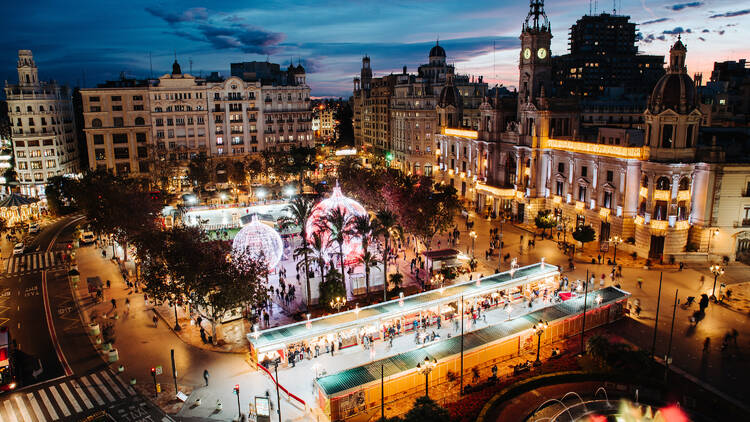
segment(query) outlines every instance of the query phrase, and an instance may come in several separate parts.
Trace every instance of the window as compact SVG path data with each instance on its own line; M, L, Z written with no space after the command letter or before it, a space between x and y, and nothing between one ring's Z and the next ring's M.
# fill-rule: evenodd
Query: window
M120 105L113 105L112 107L112 111L122 111L122 106Z
M147 151L147 147L143 146L139 146L138 148L137 146L137 154L139 158L145 158L148 156Z
M129 151L127 147L121 148L123 147L119 148L114 148L114 155L115 159L125 159L129 158Z
M30 157L34 158L43 156L42 155L41 152L41 150L34 150L30 151Z
M111 97L112 101L116 102L120 102L121 100L121 96L113 96Z
M136 111L143 111L145 106L137 104L133 106L133 110Z
M142 101L143 99L144 98L140 95L134 95L133 97L133 101Z
M48 169L51 168L55 168L56 166L56 161L54 160L47 160L46 162L46 166Z
M672 146L673 130L673 126L671 125L667 124L663 126L662 131L662 136L661 147L666 148L671 148Z
M604 193L603 204L604 208L612 208L612 192L606 191Z
M588 170L587 166L582 166L581 171L581 176L583 177L587 177Z
M122 117L114 117L113 120L114 127L123 127L124 125L124 121Z
M92 102L98 102L100 101L100 97L98 96L91 96L90 98L89 96L89 101Z
M556 184L556 195L561 196L563 195L564 189L564 183L560 181L557 181Z
M142 117L136 117L134 121L135 125L140 126L145 125L145 119Z
M27 170L28 168L28 163L24 161L19 161L18 164L18 169L23 170Z
M25 151L19 150L16 151L16 156L19 158L25 158L26 154L25 155ZM16 143L21 142L23 141L16 141Z
M692 147L693 129L693 125L688 125L687 127L686 140L685 146L686 148L690 148Z
M139 168L139 172L144 173L150 172L149 171L149 163L146 161L140 161L138 164Z
M659 190L669 190L670 188L670 182L668 178L663 176L658 179L657 178L656 189Z
M144 132L140 132L136 133L136 142L141 143L146 142L147 138L147 134Z
M95 149L95 159L98 160L104 160L105 158L105 149L97 148L99 149Z
M613 171L609 170L606 173L606 181L609 182L613 182Z
M578 201L583 202L587 201L586 200L586 190L587 190L585 186L579 186L579 190Z
M90 106L90 112L99 112L101 111L101 107L99 106Z
M128 138L126 133L114 133L116 134L112 134L112 139L114 144L121 144L126 143L128 142Z
M565 164L561 162L559 163L558 164L558 172L560 173L564 173L565 169Z
M42 161L32 161L31 164L31 169L42 169Z

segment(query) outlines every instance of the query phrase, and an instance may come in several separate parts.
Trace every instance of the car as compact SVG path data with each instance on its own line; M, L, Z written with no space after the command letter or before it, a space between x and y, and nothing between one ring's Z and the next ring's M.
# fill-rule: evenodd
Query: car
M82 234L81 239L81 243L85 244L89 244L94 243L95 239L95 235L91 231L87 231Z
M21 255L23 254L25 250L25 246L24 243L20 242L18 243L16 243L13 249L13 255Z
M40 227L38 223L31 223L28 230L29 232L29 234L35 234L39 232L40 231Z

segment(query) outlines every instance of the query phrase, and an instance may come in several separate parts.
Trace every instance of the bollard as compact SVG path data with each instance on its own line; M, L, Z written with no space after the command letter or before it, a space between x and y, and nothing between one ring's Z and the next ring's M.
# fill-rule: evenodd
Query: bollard
M135 378L131 378L130 381L130 385L132 386L136 385L136 380Z
M118 366L118 373L120 373L124 372L124 367L122 364Z
M90 323L89 326L89 331L90 335L94 336L98 336L100 333L100 328L99 324L95 323Z
M220 400L217 400L216 406L216 410L219 411L223 410L222 409L222 404Z
M119 360L119 355L118 350L113 348L114 349L109 350L108 359L109 362L115 362Z
M101 337L97 337L95 340L96 345L101 345L102 341L102 338Z
M104 343L102 346L102 350L105 351L109 351L111 348L111 344L109 343Z

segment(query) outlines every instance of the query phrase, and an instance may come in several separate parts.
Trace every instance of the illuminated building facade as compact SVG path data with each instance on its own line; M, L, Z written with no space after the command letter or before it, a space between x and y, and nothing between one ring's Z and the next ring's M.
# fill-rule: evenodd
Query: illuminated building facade
M19 50L17 66L19 84L6 84L5 90L12 133L15 167L22 194L37 196L44 194L44 187L50 177L78 172L78 151L71 95L69 88L58 84L53 81L43 82L38 79L38 71L31 50Z

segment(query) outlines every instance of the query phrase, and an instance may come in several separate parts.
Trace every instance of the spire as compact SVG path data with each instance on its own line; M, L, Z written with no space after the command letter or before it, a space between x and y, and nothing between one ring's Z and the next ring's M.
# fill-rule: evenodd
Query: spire
M530 0L530 9L524 23L524 31L550 31L550 25L544 10L544 0Z

